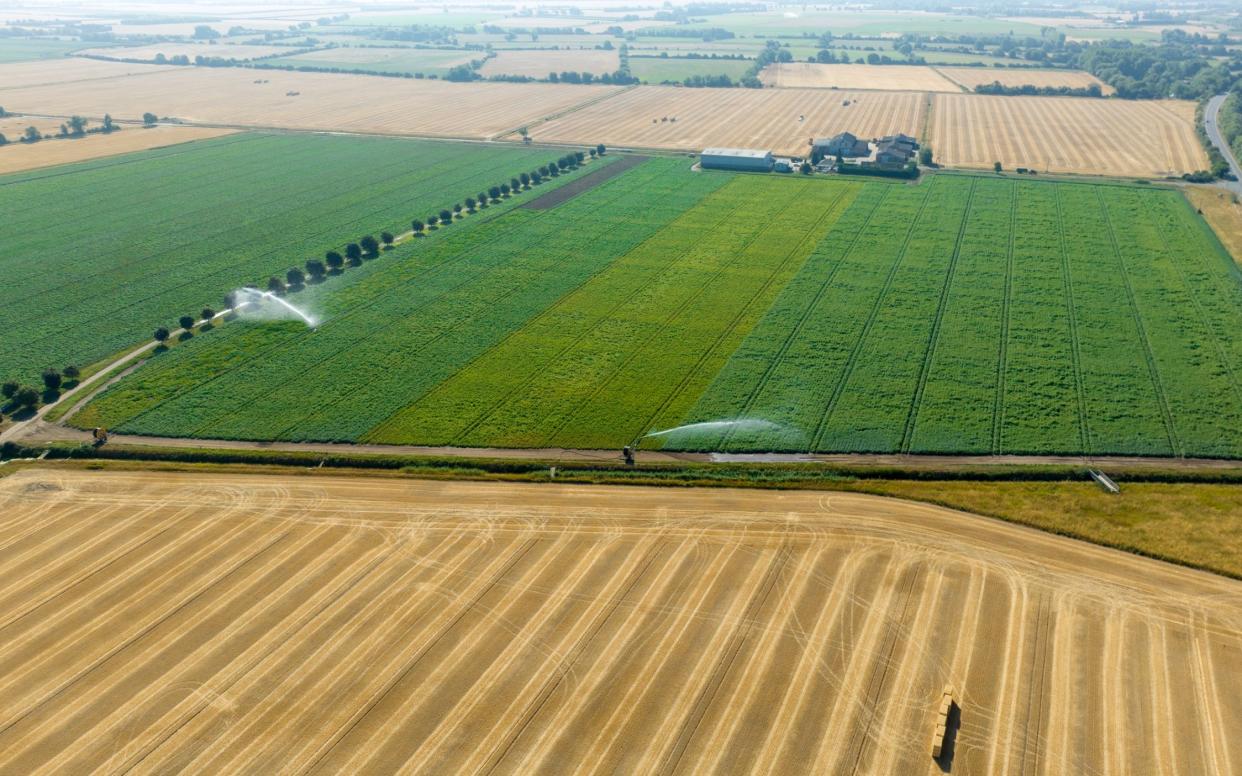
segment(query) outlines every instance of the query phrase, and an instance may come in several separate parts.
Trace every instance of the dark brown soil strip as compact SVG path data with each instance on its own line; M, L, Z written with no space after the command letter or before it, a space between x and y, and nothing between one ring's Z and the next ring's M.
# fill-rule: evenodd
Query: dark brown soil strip
M646 161L648 157L627 155L616 161L583 175L571 183L557 188L533 199L526 203L522 207L539 210L547 210L563 203L582 193L590 190L610 179L620 175Z

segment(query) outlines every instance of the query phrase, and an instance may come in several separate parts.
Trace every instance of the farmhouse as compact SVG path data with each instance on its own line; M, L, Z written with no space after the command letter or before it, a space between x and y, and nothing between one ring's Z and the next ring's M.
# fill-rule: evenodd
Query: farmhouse
M911 159L919 146L915 139L903 134L881 137L876 144L875 163L881 165L903 165Z
M868 143L849 132L842 132L830 138L820 138L812 140L812 156L817 158L828 157L848 157L853 158L869 156L870 151Z
M731 148L708 148L703 150L700 156L700 166L705 169L770 172L774 165L774 159L771 151Z

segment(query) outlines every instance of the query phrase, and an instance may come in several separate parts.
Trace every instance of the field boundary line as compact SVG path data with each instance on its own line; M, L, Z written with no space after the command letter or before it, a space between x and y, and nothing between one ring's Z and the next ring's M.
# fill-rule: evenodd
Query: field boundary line
M1014 233L1016 229L1017 184L1010 181L1010 215L1004 291L1001 315L1001 328L998 353L996 386L993 407L991 452L995 455L1001 454L1001 448L1004 414L1004 398L1006 386L1007 353L1014 268Z
M946 73L941 70L942 65L926 65L928 67L939 75L955 85L964 93L974 93L974 90L959 80Z
M774 283L777 276L793 257L797 251L809 238L810 233L824 221L830 214L836 213L836 221L850 205L838 210L838 206L849 190L844 190L832 201L805 236L799 241L782 262L769 276L761 288L749 298L730 322L727 329L721 332L708 348L704 350L700 357L659 407L650 414L645 422L644 427L650 426L659 415L666 410L683 391L692 378L698 373L704 362L736 327L739 320L761 295ZM809 252L802 265L811 258ZM775 297L769 307L776 302ZM756 325L762 320L762 314ZM785 285L792 281L792 276Z
M1176 434L1171 411L1151 346L1133 290L1125 260L1119 248L1111 218L1101 193L1097 190L1095 194L1105 223L1114 256L1117 260L1134 321L1141 341L1150 376L1157 398L1169 443L1175 457L1183 457L1182 445Z
M1082 373L1082 361L1078 331L1076 308L1070 262L1064 236L1064 224L1061 191L1059 186L1054 188L1054 198L1056 207L1058 244L1060 253L1070 333L1070 339L1078 407L1080 442L1084 453L1090 454L1090 436L1088 428L1088 418L1085 385Z
M783 361L789 349L796 340L826 291L830 287L842 265L853 251L874 216L880 209L892 188L884 188L880 197L873 205L866 217L825 278L795 325L786 336L775 354L769 361L758 383L753 387L742 408L741 416L745 417L751 410L771 376ZM734 430L729 428L721 442L720 449L727 450Z
M863 327L856 340L838 381L816 426L808 452L813 452L819 448L829 418L835 410L837 401L843 393L872 326L889 292L891 285L907 254L909 245L922 219L928 203L933 195L930 189L923 191L923 197L915 214L911 219L907 229L907 233L871 308Z
M773 227L772 221L768 219L743 245L739 247L732 258L720 264L716 271L668 315L660 322L659 327L648 336L616 366L603 376L587 396L579 399L574 408L552 432L544 436L544 445L550 443L551 439L565 427L579 410L615 379L626 367L639 357L650 343L664 332L670 323L680 316L694 302L699 299L724 272L740 262L744 253ZM749 301L735 315L727 328L718 335L712 346L727 334L748 305ZM773 270L763 288L770 284L772 278L789 261L792 251ZM702 361L711 348L707 348L700 356L698 363Z
M971 182L963 211L949 265L941 291L936 313L928 340L914 396L908 414L899 450L904 453L909 451L916 430L917 420L922 398L935 355L941 326L948 303L965 234L977 186L977 178Z
M553 121L583 109L626 93L636 88L640 84L631 84L623 87L583 101L548 115L540 117L530 122L487 136L486 139L490 141L498 141L517 132L524 127L529 130L534 127Z
M670 273L698 249L698 245L691 245L673 260L654 273L625 296L614 304L591 325L583 330L563 347L543 363L544 367L558 361L602 325L611 319L612 314L626 305L635 297ZM534 370L514 386L452 438L458 440L471 433L501 407L508 403L515 393L524 389L541 376L541 371ZM520 329L511 332L512 336L561 305L568 296L579 291L601 274L614 266L616 262L644 245L659 234L666 232L674 219L645 240L606 264L601 271L567 293ZM740 202L714 223L717 230L748 203ZM507 337L486 352L492 351L511 337Z

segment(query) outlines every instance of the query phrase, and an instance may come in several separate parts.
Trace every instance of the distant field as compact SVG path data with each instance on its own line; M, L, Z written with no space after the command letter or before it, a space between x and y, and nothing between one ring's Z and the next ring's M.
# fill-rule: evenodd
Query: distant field
M1021 166L1051 172L1144 177L1157 177L1207 169L1207 157L1194 132L1194 103L1187 101L1129 101L1086 98L990 96L959 94L935 95L928 137L938 162L953 166L989 168L998 160L1007 168Z
M175 56L186 56L192 61L198 56L243 61L289 52L290 48L279 46L236 44L216 44L172 42L139 46L84 49L77 53L116 59L133 59L153 61L161 54L170 59Z
M643 444L678 449L970 453L1063 453L1242 456L1242 324L1242 284L1235 268L1177 192L1149 188L942 175L914 186L857 180L689 172L688 160L659 157L548 210L517 210L397 249L394 260L299 295L325 319L314 333L299 324L229 325L156 358L87 407L75 423L164 436L531 447L620 448L657 429L743 418L746 423L648 438Z
M485 138L509 130L617 90L619 87L549 84L451 83L440 80L383 78L375 76L249 69L173 67L151 71L154 67L78 60L96 66L150 69L143 75L21 89L4 87L6 68L25 65L0 66L0 103L10 110L38 113L100 115L107 111L117 118L139 119L147 111L194 122L263 127Z
M535 78L547 78L550 72L589 72L597 76L616 71L619 67L618 52L590 49L502 51L497 56L487 60L479 72L484 76L501 75L525 76Z
M44 87L74 82L92 81L96 82L134 74L148 74L166 71L176 67L101 61L83 58L66 57L61 59L0 64L0 100L6 100L2 103L9 111L18 107L12 101L11 93L23 87Z
M1037 25L1016 21L955 14L930 13L914 11L906 12L833 10L803 12L791 11L776 11L709 16L697 27L719 27L746 35L781 35L796 36L826 32L897 36L904 33L975 35L1001 35L1011 33L1021 36L1039 37L1040 29Z
M1191 202L1201 213L1238 264L1242 267L1242 205L1237 202L1234 195L1213 185L1187 187L1186 193Z
M84 138L44 140L30 145L14 143L0 149L0 174L4 174L116 155L231 134L234 130L217 128L165 125L152 128L142 128L135 125L125 125L121 131L108 134L93 134ZM5 133L9 140L16 140L19 134L10 132L6 125L11 119L2 119L0 123L0 132Z
M646 83L659 84L665 81L675 81L680 82L691 76L711 76L726 75L736 81L743 77L753 62L746 60L659 58L640 57L630 56L629 65L631 74Z
M1100 87L1101 93L1107 95L1111 94L1116 90L1086 72L1065 70L1047 70L1020 68L970 68L938 67L938 73L972 91L978 86L998 82L1005 86L1018 87L1028 85L1038 87L1066 87L1080 89L1095 85Z
M8 63L60 58L72 51L82 48L85 44L79 41L72 41L49 39L32 39L9 37L0 37L0 64Z
M535 140L558 142L601 142L608 144L698 151L707 146L733 146L771 149L783 153L807 153L810 138L848 130L867 138L897 131L917 136L921 128L925 99L922 94L780 89L692 89L652 86L633 89L530 129Z
M793 88L824 88L905 91L960 92L960 87L930 67L923 66L836 64L786 63L769 65L761 74L760 78L767 86Z
M553 158L551 154L508 145L484 148L422 141L295 135L238 135L217 140L93 162L45 173L39 171L0 177L0 206L9 236L0 263L0 378L33 382L41 368L88 364L149 337L154 326L172 324L178 315L196 313L205 305L219 308L222 294L247 282L257 282L368 233L407 231L410 222ZM126 128L115 137L139 136L148 130ZM0 159L32 149L0 149ZM95 138L47 143L88 145Z
M381 48L373 46L340 47L280 58L272 63L278 65L303 65L324 68L338 68L344 70L362 70L376 72L443 74L455 66L469 63L473 59L482 59L483 53L457 50L437 50L402 47Z

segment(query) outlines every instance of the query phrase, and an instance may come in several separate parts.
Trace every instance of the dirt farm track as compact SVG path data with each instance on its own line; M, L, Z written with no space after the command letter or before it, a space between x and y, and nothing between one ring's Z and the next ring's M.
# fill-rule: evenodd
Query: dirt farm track
M432 482L390 479L24 469L0 480L0 772L380 773L607 773L932 774L942 772L927 754L941 689L954 684L962 707L951 767L954 774L1232 774L1242 766L1242 584L937 507L845 494Z

